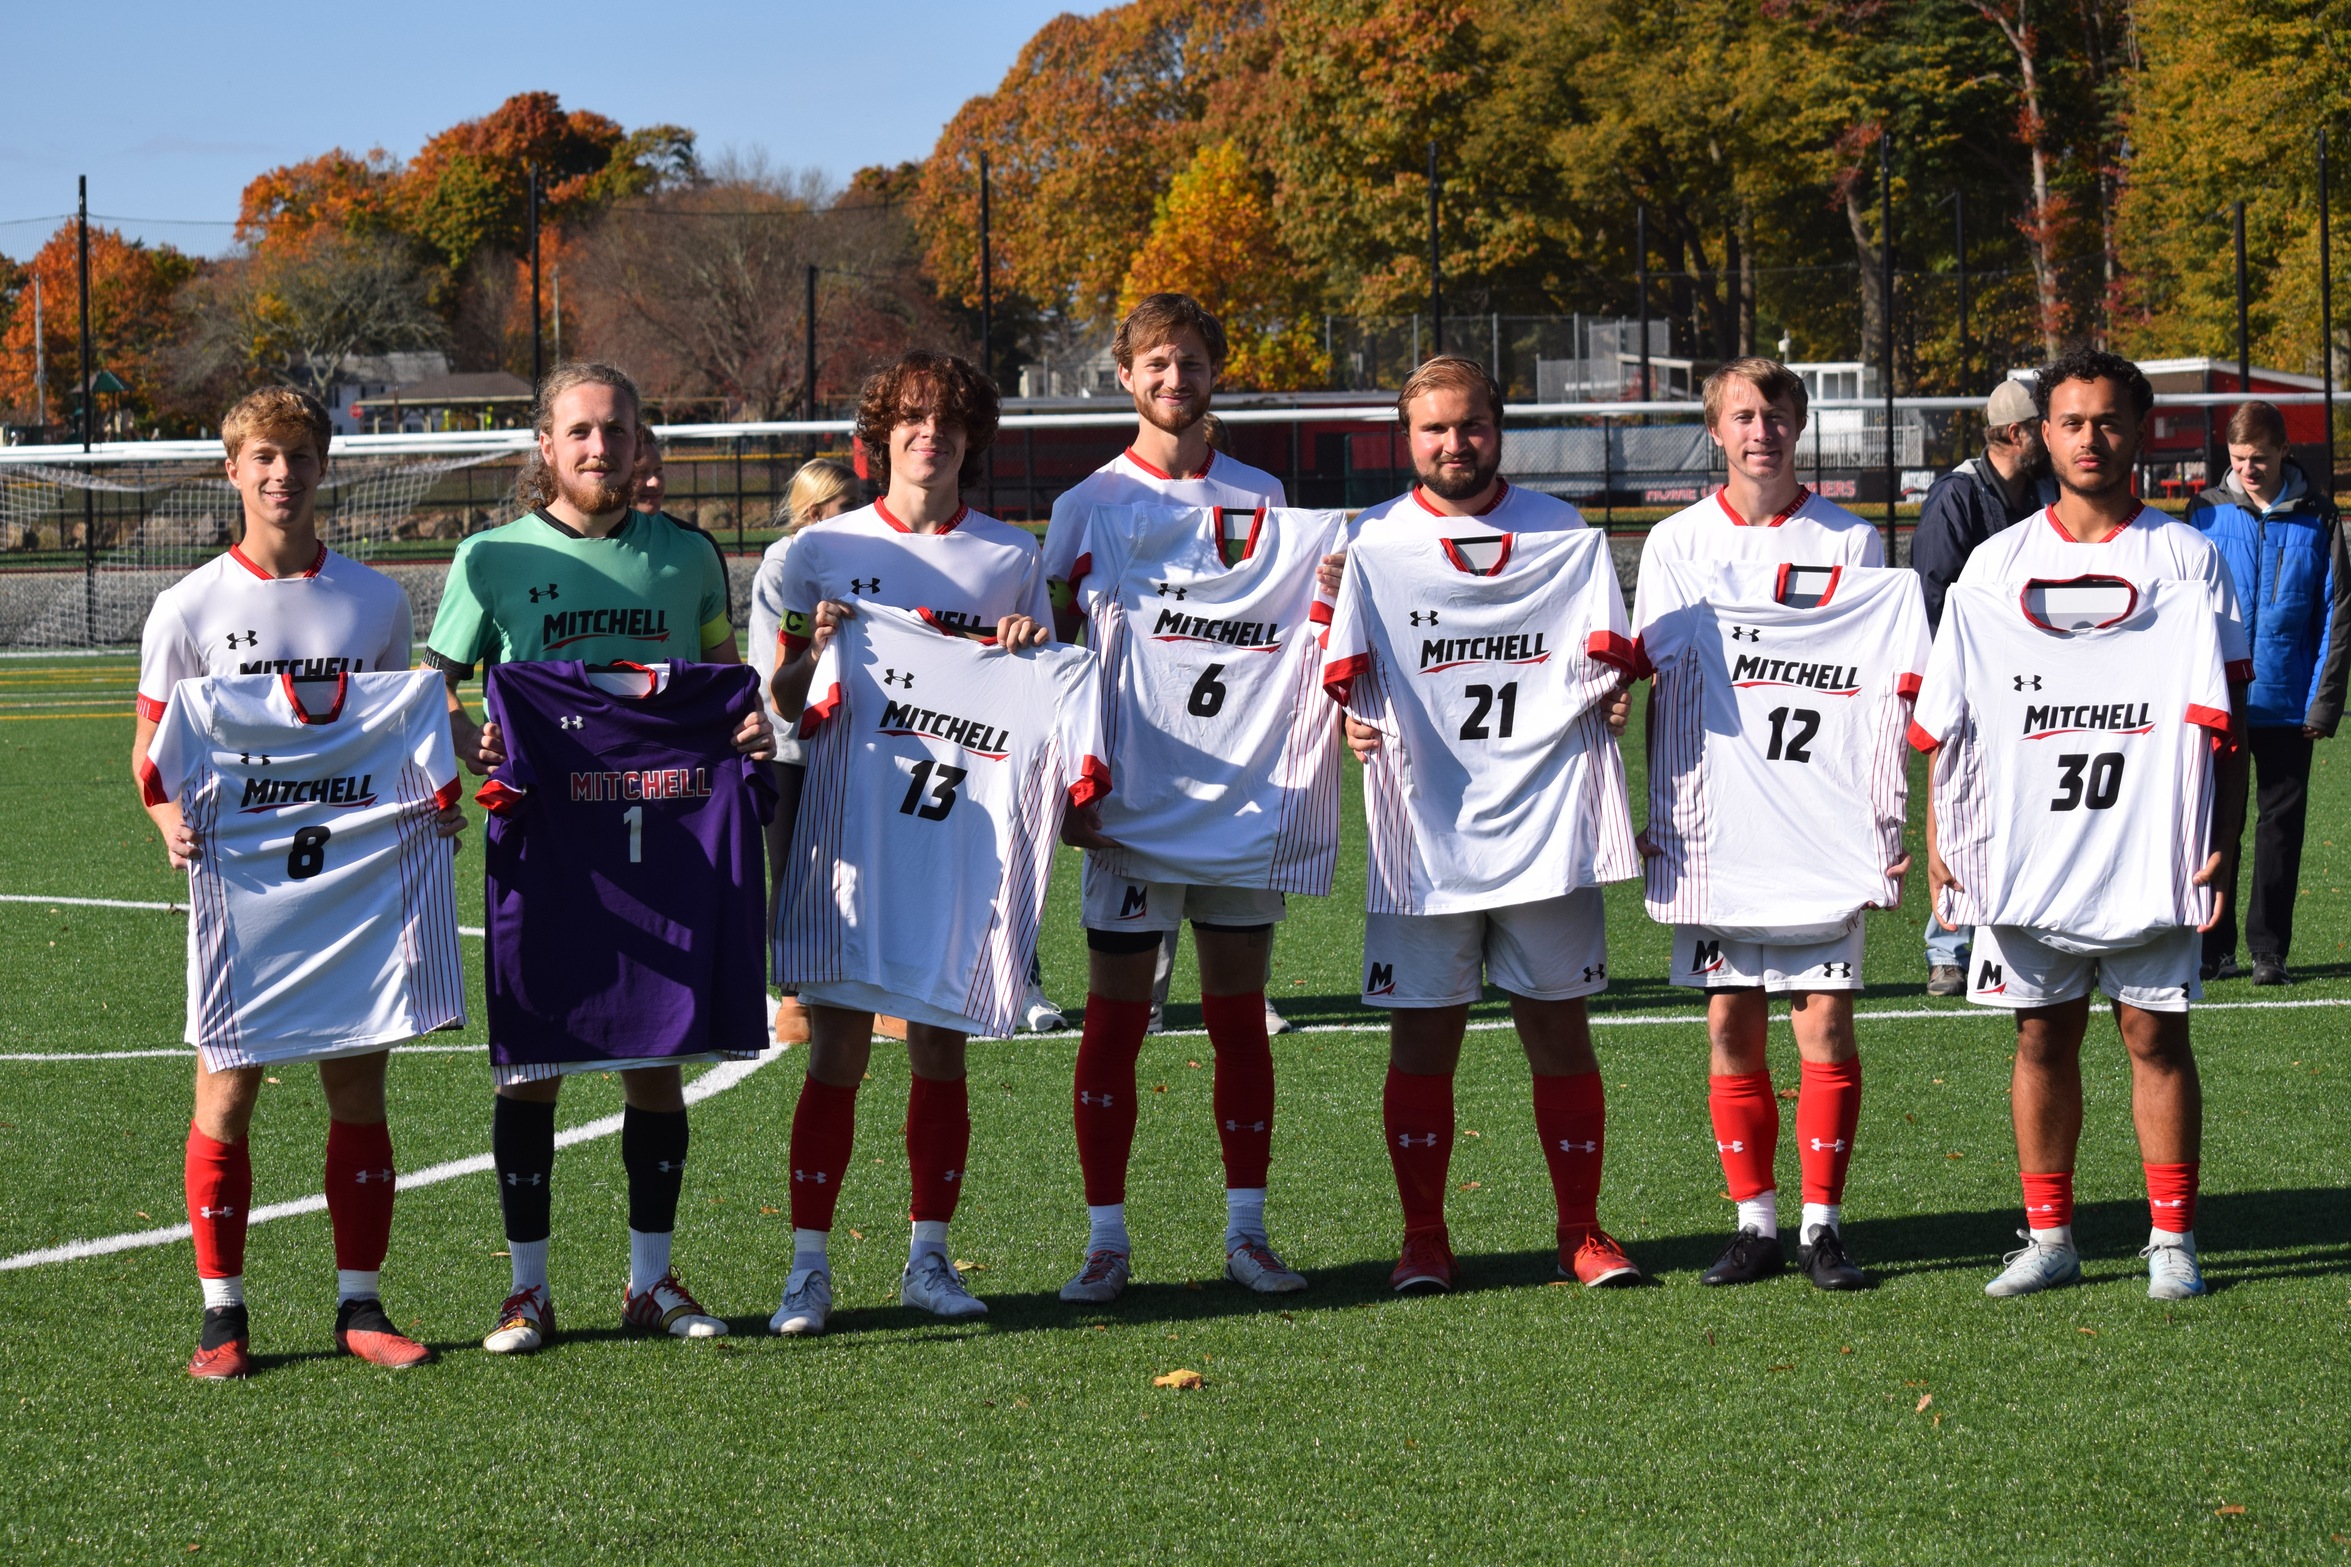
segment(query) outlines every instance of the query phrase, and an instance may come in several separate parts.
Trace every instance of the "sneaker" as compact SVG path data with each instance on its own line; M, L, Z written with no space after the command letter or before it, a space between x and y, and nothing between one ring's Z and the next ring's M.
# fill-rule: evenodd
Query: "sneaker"
M1038 986L1032 984L1027 987L1022 1006L1023 1026L1031 1033L1061 1032L1069 1027L1062 1009L1046 997Z
M1292 1026L1276 1009L1269 999L1264 1008L1266 1030L1269 1037L1283 1034L1290 1031Z
M899 1299L902 1306L917 1308L945 1318L970 1318L985 1315L988 1307L970 1293L963 1283L960 1273L942 1252L925 1252L910 1261L902 1277Z
M1447 1293L1454 1288L1456 1265L1445 1231L1406 1232L1399 1261L1391 1273L1391 1288L1399 1293L1416 1290Z
M2232 953L2216 961L2206 961L2199 967L2200 979L2205 983L2242 978L2245 972Z
M343 1300L338 1307L334 1331L335 1343L346 1353L383 1368L403 1369L432 1361L433 1352L395 1327L377 1298Z
M1850 1259L1837 1229L1824 1224L1813 1226L1807 1241L1799 1248L1798 1266L1818 1289L1833 1291L1861 1290L1869 1286L1868 1275Z
M1985 1286L1985 1293L1996 1298L2007 1298L2034 1293L2050 1288L2078 1284L2080 1280L2080 1259L2077 1249L2049 1245L2033 1239L2030 1230L2015 1232L2028 1243L2022 1248L2003 1256L2004 1271Z
M2290 974L2280 958L2258 955L2253 959L2251 983L2256 986L2283 986L2294 983Z
M551 1337L555 1327L551 1296L541 1287L514 1292L501 1306L495 1327L482 1341L485 1351L501 1354L519 1354L535 1352Z
M1291 1293L1308 1289L1308 1280L1282 1262L1262 1237L1244 1237L1228 1248L1226 1273L1230 1280L1258 1293Z
M250 1353L247 1307L240 1305L206 1308L203 1313L199 1345L186 1368L191 1377L208 1380L240 1379L250 1376L254 1369Z
M1060 1287L1059 1297L1063 1302L1103 1304L1116 1300L1124 1291L1131 1278L1129 1253L1108 1248L1100 1248L1089 1252L1079 1273Z
M2200 1297L2207 1293L2192 1234L2175 1243L2149 1243L2139 1254L2149 1265L2149 1299L2176 1300Z
M682 1285L672 1270L640 1294L630 1295L624 1290L623 1326L642 1334L664 1333L681 1338L710 1338L727 1336L728 1328L724 1321L706 1312Z
M829 1273L822 1268L794 1268L788 1276L781 1303L769 1323L771 1333L781 1336L818 1336L826 1331L833 1302Z
M1966 989L1966 970L1960 966L1951 964L1933 964L1930 969L1926 992L1929 996L1948 997L1962 995Z
M1562 1247L1557 1270L1562 1278L1572 1277L1591 1289L1633 1287L1646 1283L1646 1277L1614 1238L1595 1226L1585 1236L1572 1253Z
M1701 1284L1711 1286L1746 1284L1776 1275L1785 1269L1785 1250L1777 1237L1766 1237L1751 1229L1741 1229L1720 1257L1700 1278Z

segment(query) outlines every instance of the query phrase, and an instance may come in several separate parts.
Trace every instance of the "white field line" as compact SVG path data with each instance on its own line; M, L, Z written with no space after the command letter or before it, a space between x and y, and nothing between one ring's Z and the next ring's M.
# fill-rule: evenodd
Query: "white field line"
M0 1271L11 1271L105 1255L122 1251L175 1244L191 1237L191 1227L186 1223L74 1242L0 1258ZM753 1059L720 1063L684 1088L683 1097L690 1106L734 1087L781 1055L787 1047L772 1047ZM398 1176L396 1190L410 1191L493 1169L489 1153L439 1163ZM323 1193L251 1209L248 1224L256 1225L277 1219L323 1211L327 1205ZM613 1114L558 1132L555 1141L558 1148L612 1136L621 1130L623 1115Z
M186 914L187 906L171 902L134 901L83 897L64 897L18 894L0 894L0 903L39 904L96 907ZM485 935L483 927L458 926L460 936L479 938Z

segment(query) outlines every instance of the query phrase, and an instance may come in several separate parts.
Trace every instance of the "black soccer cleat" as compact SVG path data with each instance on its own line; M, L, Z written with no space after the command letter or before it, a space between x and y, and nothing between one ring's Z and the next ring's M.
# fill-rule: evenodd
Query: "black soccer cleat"
M1837 1229L1824 1225L1815 1225L1811 1231L1809 1241L1800 1248L1798 1266L1818 1289L1833 1291L1865 1290L1871 1284L1868 1276L1849 1258Z
M2253 960L2251 982L2254 986L2280 986L2293 984L2292 976L2280 958L2256 955Z
M1778 1238L1763 1236L1753 1230L1741 1229L1719 1259L1701 1276L1701 1284L1712 1286L1746 1284L1780 1274L1786 1267L1784 1248Z

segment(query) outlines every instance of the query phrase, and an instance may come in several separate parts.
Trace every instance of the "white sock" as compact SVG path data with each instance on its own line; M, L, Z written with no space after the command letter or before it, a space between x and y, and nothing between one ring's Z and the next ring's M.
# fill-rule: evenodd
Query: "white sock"
M536 1290L545 1294L548 1290L547 1263L549 1240L543 1239L536 1242L509 1242L510 1262L513 1292L518 1293L526 1289Z
M2173 1232L2153 1227L2150 1233L2150 1244L2156 1246L2183 1246L2193 1252L2193 1232Z
M1115 1204L1091 1205L1087 1208L1089 1224L1088 1252L1109 1250L1131 1255L1131 1246L1125 1220L1124 1202Z
M1266 1192L1264 1188L1226 1188L1227 1210L1226 1248L1229 1252L1243 1240L1265 1241L1266 1237L1264 1214Z
M793 1246L792 1271L796 1272L805 1269L829 1273L829 1231L795 1228L792 1232Z
M2032 1228L2029 1233L2031 1240L2041 1246L2062 1250L2075 1250L2072 1227L2068 1224L2043 1228Z
M380 1298L379 1272L374 1270L353 1270L337 1269L338 1302Z
M245 1304L241 1275L222 1278L200 1278L204 1306L208 1309L241 1305Z
M934 1253L944 1257L947 1252L947 1238L949 1226L948 1221L913 1221L909 1255L909 1267L927 1253Z
M641 1232L631 1228L629 1232L631 1256L629 1290L632 1295L642 1294L669 1274L673 1232Z
M1752 1231L1765 1238L1776 1238L1778 1234L1776 1203L1776 1189L1770 1189L1737 1202L1737 1228Z
M1800 1238L1808 1241L1815 1228L1823 1227L1840 1234L1841 1205L1808 1202L1803 1202L1800 1226Z

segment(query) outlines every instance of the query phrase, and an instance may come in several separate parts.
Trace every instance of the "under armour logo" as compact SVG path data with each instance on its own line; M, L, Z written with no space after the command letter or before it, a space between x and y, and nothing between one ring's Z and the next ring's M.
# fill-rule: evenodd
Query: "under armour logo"
M526 1174L510 1171L505 1173L504 1178L507 1185L536 1187L544 1183L546 1177L544 1173L536 1172Z
M1813 1137L1809 1142L1809 1148L1815 1152L1826 1152L1843 1153L1848 1151L1849 1145L1845 1139L1838 1139L1827 1141Z
M893 669L886 669L882 683L886 686L895 685L910 689L913 682L913 676L911 671L901 675Z
M271 766L271 758L266 755L256 755L252 753L241 752L239 757L240 765L251 766Z
M1415 627L1425 624L1436 625L1439 621L1439 613L1433 610L1424 612L1416 610L1410 613L1409 618L1410 624Z
M249 648L255 646L258 640L257 631L249 629L240 634L233 631L227 634L226 639L227 646L233 650L241 646Z
M1226 1131L1248 1130L1254 1132L1263 1132L1268 1130L1269 1122L1262 1120L1250 1123L1243 1123L1229 1118L1223 1123Z
M656 1162L655 1168L658 1172L666 1174L680 1172L685 1168L685 1162L682 1158L677 1160L661 1160Z
M1108 1108L1113 1104L1113 1096L1108 1093L1094 1093L1090 1091L1081 1091L1078 1096L1081 1105Z
M1824 978L1848 979L1852 977L1852 965L1848 962L1824 962L1819 967Z
M2038 691L2042 689L2042 677L2037 675L2029 676L2012 676L2013 689L2018 692L2029 690Z
M1164 597L1171 596L1181 601L1187 597L1187 589L1181 586L1177 586L1166 582L1160 582L1155 584L1158 595Z
M947 1183L955 1183L964 1172L959 1170L949 1169L942 1172L942 1180Z
M2183 1199L2177 1200L2170 1200L2150 1198L2150 1207L2176 1209L2185 1207L2187 1202Z
M238 1210L230 1206L215 1207L207 1206L200 1206L199 1211L200 1217L208 1219L218 1217L227 1217L234 1216Z
M551 601L559 599L558 585L550 583L543 588L533 586L528 591L529 600L534 604L540 602L542 597Z
M792 1177L795 1182L813 1182L820 1185L827 1184L829 1178L827 1172L820 1170L811 1172L795 1169Z
M1590 983L1596 979L1605 978L1606 974L1605 964L1583 966L1583 978L1586 983Z
M1760 628L1735 626L1731 628L1730 639L1734 642L1744 641L1751 642L1760 642Z
M1409 1149L1416 1146L1425 1147L1434 1147L1438 1141L1438 1135L1432 1132L1416 1138L1412 1133L1398 1133L1397 1141L1400 1147Z
M1718 1151L1724 1152L1741 1153L1745 1152L1747 1145L1741 1140L1735 1139L1727 1144L1717 1140Z
M576 715L568 715L557 718L559 729L576 731L584 728L584 719Z
M879 578L875 576L870 578L852 578L850 585L853 593L864 595L878 592Z
M354 1184L365 1185L372 1182L379 1184L388 1184L394 1182L395 1174L393 1169L371 1170L361 1169L353 1173Z
M1557 1146L1564 1152L1592 1154L1599 1152L1601 1145L1597 1140L1587 1141L1581 1143L1562 1139Z

